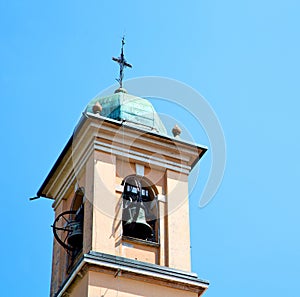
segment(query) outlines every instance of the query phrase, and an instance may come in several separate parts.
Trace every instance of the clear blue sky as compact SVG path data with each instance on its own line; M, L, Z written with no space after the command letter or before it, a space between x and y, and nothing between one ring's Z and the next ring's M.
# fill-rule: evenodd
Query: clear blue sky
M119 54L120 40L125 31L127 38L126 57L135 67L125 73L127 78L152 75L168 77L184 82L199 91L209 102L217 114L223 128L227 146L227 165L222 185L212 202L202 210L198 206L201 187L191 196L191 214L193 270L202 278L210 280L211 285L205 297L299 296L300 258L300 206L298 185L300 179L299 100L300 38L300 2L295 0L235 1L108 1L104 4L99 1L34 1L0 0L0 33L1 165L1 244L0 295L40 297L49 295L52 245L51 225L53 220L51 201L41 199L31 202L27 199L35 194L71 134L84 107L97 93L113 83L118 71L117 66L111 60L111 56ZM210 160L209 154L203 160L203 178L207 178ZM207 138L196 140L208 145ZM189 133L196 135L196 128Z

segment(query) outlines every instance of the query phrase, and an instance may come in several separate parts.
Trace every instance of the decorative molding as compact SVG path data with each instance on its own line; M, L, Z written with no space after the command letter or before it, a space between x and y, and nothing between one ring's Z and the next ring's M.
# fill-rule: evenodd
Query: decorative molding
M145 172L144 168L145 169L144 165L143 165L136 163L135 165L136 171L136 175L141 176L143 177L144 175L144 170Z
M98 136L102 138L109 141L113 140L114 144L118 144L122 145L126 147L131 147L135 144L135 140L139 139L139 148L148 150L150 146L156 148L152 151L158 154L166 154L173 157L181 162L190 162L190 155L198 156L197 146L186 143L177 143L173 138L171 139L167 138L165 142L160 139L159 135L149 135L146 133L138 133L139 131L123 128L125 129L116 130L115 127L105 125L105 124L100 125L93 122L90 124L90 128L94 128L96 131L94 135L96 136L98 135L97 131L101 128L101 135ZM178 153L180 150L180 158L176 157L174 153ZM113 135L113 139L112 138L111 135Z
M115 191L119 193L123 193L124 189L124 186L119 184L116 184L115 187Z
M191 288L191 291L197 291L200 295L209 287L209 282L199 279L195 273L183 271L155 264L148 263L117 256L97 252L91 251L87 254L84 254L79 262L62 285L60 290L55 295L55 297L62 297L75 280L85 265L93 265L100 268L110 270L112 269L118 272L125 272L137 278L140 276L151 279L151 283L155 282L155 280L162 282L171 287L179 284L184 287Z
M160 194L157 195L157 200L160 202L166 203L166 195Z
M156 157L154 157L138 152L134 151L130 151L130 153L128 150L121 147L118 147L110 144L102 143L96 140L95 143L95 147L97 150L113 154L118 156L136 161L143 163L161 167L182 173L187 174L189 174L191 167L187 165L181 164L176 163L168 160Z
M137 174L144 174L141 166L148 165L171 170L188 175L189 174L196 159L201 157L206 148L198 146L187 142L175 140L170 137L135 128L124 126L118 121L109 121L96 119L90 116L81 121L79 128L75 131L67 146L68 150L65 149L59 158L60 162L55 164L40 190L40 193L50 198L55 198L53 205L54 209L59 204L79 173L94 150L102 151L108 153L113 154L122 158L126 158L136 163L136 170ZM65 159L62 164L63 157ZM143 150L144 152L138 151Z
M86 149L84 153L83 154L82 158L79 158L80 162L79 162L74 166L75 168L74 169L70 168L68 175L68 177L65 182L63 186L60 187L60 189L55 196L55 200L52 206L54 209L58 206L68 190L76 179L77 174L81 171L83 167L86 163L88 159L94 151L94 147L93 143L90 143L88 147L88 145L84 148ZM70 157L66 162L73 162L72 157L72 153ZM61 178L61 174L58 174L56 179ZM62 170L60 173L63 172Z

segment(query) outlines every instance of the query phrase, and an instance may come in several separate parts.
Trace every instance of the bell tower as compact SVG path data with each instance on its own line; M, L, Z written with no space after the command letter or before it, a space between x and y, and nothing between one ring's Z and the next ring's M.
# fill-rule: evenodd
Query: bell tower
M188 176L193 167L206 151L205 147L186 142L177 137L168 136L162 122L149 101L129 94L123 89L118 89L113 95L105 97L97 97L89 103L72 136L66 145L38 192L38 196L53 199L55 218L52 226L54 235L51 289L50 297L59 296L83 297L116 296L199 296L208 288L208 283L197 278L197 274L191 273L188 195Z
M173 131L174 137L168 135L164 126L152 105L148 100L128 94L122 87L123 70L124 66L132 66L125 61L123 53L124 39L122 45L121 57L114 60L123 65L120 81L120 87L114 94L104 97L96 97L89 103L72 135L39 190L37 196L52 199L55 216L52 227L54 236L53 247L52 272L50 297L68 296L72 297L153 296L201 296L208 287L208 282L199 279L196 274L191 272L188 193L188 177L190 172L206 151L205 147L186 142L177 137L180 131Z

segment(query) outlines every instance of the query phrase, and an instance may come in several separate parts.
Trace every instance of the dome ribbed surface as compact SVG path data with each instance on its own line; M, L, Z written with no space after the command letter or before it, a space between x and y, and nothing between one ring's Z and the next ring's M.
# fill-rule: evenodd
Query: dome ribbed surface
M131 95L127 93L123 92L118 92L112 95L104 97L96 97L87 105L86 112L93 113L93 106L98 102L102 107L101 116L116 120L129 122L127 123L134 125L163 134L167 134L166 129L159 116L155 110L152 104L147 100L143 98Z

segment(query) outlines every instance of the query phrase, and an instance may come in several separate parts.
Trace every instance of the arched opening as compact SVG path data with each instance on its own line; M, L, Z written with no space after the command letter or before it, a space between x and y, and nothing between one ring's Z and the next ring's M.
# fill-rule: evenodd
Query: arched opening
M70 231L67 237L68 245L71 247L68 252L67 271L70 271L76 261L77 256L81 254L83 246L83 242L84 208L84 188L81 187L76 190L71 206L70 211L71 212L69 226Z
M158 242L158 212L157 195L158 193L156 188L149 179L134 175L130 175L123 180L122 184L124 187L122 198L123 202L122 216L123 236L154 242Z
M69 244L73 246L72 254L72 258L75 258L80 251L82 250L83 244L83 233L84 211L83 199L84 195L84 189L82 188L78 188L74 196L71 207L71 211L74 213L73 218L74 225L71 229L73 231L69 234L68 239Z
M70 209L64 211L57 216L52 226L54 236L58 243L65 249L67 253L66 258L66 267L68 272L70 268L74 263L78 255L82 252L83 244L83 235L84 213L84 205L83 201L84 195L84 189L79 187L76 191L73 198Z

